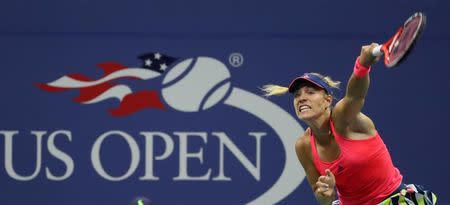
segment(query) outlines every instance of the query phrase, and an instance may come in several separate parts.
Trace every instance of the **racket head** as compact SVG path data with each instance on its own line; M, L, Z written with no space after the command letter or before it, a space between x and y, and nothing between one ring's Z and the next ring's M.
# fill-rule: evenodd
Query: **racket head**
M392 68L398 65L405 60L410 53L414 46L417 42L426 25L426 16L421 12L417 12L406 20L403 26L399 28L395 35L388 41L384 44L382 48L384 55L384 63L388 68Z

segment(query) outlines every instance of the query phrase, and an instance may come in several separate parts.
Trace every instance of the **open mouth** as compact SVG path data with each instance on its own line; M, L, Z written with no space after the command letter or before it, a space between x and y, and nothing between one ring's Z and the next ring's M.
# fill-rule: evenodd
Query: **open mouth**
M305 112L311 110L311 107L307 105L303 105L299 106L299 110L298 108L299 112Z

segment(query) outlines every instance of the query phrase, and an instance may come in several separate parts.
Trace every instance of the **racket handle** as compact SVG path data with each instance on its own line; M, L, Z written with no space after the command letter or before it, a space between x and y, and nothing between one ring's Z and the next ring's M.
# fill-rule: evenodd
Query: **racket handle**
M372 55L376 57L381 56L383 53L381 49L383 45L381 44L377 46L372 50Z

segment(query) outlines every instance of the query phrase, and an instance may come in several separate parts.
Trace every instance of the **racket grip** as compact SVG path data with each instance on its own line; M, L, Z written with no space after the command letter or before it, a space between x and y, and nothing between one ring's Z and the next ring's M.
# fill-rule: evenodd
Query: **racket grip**
M372 50L372 55L376 57L381 56L383 53L381 49L383 45L381 44L377 46Z

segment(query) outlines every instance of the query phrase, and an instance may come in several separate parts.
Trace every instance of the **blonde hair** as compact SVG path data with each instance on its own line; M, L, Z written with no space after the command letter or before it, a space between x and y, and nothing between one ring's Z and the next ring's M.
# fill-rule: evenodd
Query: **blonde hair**
M288 87L281 86L272 84L266 84L268 85L264 85L261 89L266 97L267 97L275 95L280 96L278 95L283 95L289 91ZM318 73L309 73L307 74L315 75L320 78L325 82L332 88L339 89L339 87L341 83L340 81L334 81L331 77L327 76L324 76Z

